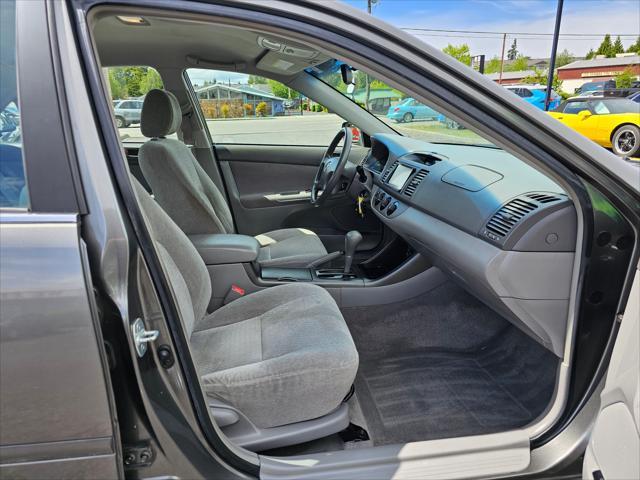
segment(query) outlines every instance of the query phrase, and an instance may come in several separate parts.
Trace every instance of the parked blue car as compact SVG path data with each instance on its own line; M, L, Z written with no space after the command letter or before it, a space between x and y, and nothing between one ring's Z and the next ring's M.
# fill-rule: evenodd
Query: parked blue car
M524 100L540 109L544 110L546 90L546 86L538 85L508 85L504 87L513 92ZM549 107L549 111L556 109L562 100L560 96L552 89Z
M395 106L391 106L388 111L386 117L396 121L397 122L403 122L407 123L416 120L435 120L438 116L438 112L425 105L422 104L412 98L407 98Z

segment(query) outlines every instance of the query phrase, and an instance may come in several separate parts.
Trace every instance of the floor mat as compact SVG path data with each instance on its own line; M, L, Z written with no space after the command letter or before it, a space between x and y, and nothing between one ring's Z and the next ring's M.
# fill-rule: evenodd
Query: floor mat
M531 422L545 410L553 393L558 361L555 356L509 323L490 318L493 313L481 304L477 305L471 300L465 299L463 303L470 306L474 312L486 308L487 327L495 329L491 339L481 335L483 343L474 345L465 334L461 340L449 340L447 348L433 347L434 342L418 338L430 334L429 322L425 321L421 329L407 328L401 330L407 341L400 341L396 323L380 318L395 331L389 333L402 348L389 348L389 344L375 346L362 344L371 340L370 336L357 334L365 330L362 325L351 329L360 353L360 367L356 381L356 392L374 444L379 445L490 433L521 427ZM368 319L371 328L378 330L376 337L382 340L385 327L376 324L375 316ZM458 291L455 296L460 297L468 294ZM479 319L477 315L466 319L472 321ZM464 348L456 348L457 341ZM414 318L413 328L419 323Z

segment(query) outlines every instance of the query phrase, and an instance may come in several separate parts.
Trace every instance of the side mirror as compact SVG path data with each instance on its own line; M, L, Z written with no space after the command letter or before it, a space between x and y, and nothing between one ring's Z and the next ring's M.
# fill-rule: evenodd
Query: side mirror
M590 111L586 110L583 110L578 112L578 117L582 120L584 120L588 118L592 115Z
M345 85L348 85L353 84L353 73L351 67L350 67L346 64L341 64L340 67L341 72L342 80Z

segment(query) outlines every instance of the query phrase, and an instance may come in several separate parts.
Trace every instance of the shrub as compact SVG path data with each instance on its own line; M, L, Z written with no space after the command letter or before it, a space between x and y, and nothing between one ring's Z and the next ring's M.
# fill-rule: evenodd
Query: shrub
M248 116L252 114L252 110L253 108L251 104L244 104L243 107L246 115Z
M229 105L225 103L220 107L221 109L221 114L223 118L228 118L230 113L230 107Z
M267 112L267 106L266 102L260 102L256 107L256 115L259 116L265 116Z

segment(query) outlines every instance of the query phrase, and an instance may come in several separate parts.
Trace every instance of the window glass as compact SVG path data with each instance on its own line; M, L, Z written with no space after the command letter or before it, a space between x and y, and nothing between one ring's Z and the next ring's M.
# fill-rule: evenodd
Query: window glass
M588 102L584 101L576 101L574 102L568 102L565 107L564 112L564 113L571 114L576 114L583 110L589 110Z
M333 59L320 65L307 69L307 73L317 77L385 123L402 135L435 143L492 145L490 142L429 106L424 104L401 91L364 72L357 70L353 70L354 87L352 91L344 84L340 70L341 62ZM374 99L385 98L389 100L389 107L385 109L377 108Z
M611 113L604 102L602 101L597 101L593 103L593 109L596 114L607 114Z
M143 142L147 140L140 131L141 112L144 98L147 92L153 89L163 89L163 84L161 76L154 68L146 66L120 66L105 68L105 75L108 81L108 86L114 110L114 116L120 137L123 143L138 142ZM175 133L170 136L175 137Z
M343 119L331 112L325 107L277 81L258 76L239 73L202 69L188 69L187 73L198 98L202 112L214 143L279 145L320 146L328 145L342 126Z
M521 97L526 98L533 96L533 93L529 90L525 88L521 88Z
M20 124L20 115L17 98L16 65L15 20L15 2L0 1L0 145L0 207L28 207L28 197L22 153L22 144Z

